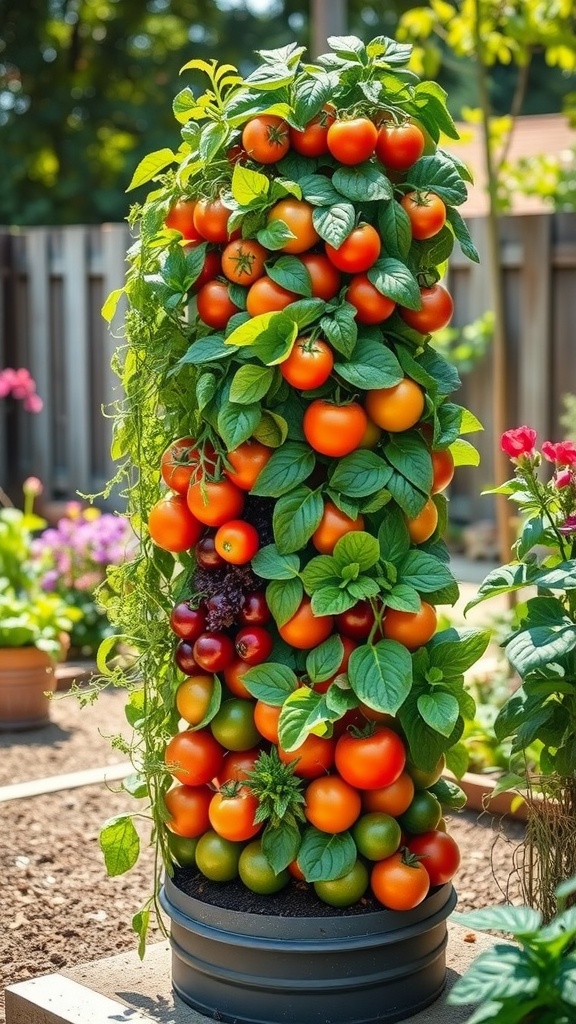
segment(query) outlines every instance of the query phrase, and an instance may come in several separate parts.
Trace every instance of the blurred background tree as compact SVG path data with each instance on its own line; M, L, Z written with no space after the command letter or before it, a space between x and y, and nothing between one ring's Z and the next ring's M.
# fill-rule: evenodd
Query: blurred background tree
M236 65L244 75L253 68L252 55L257 48L281 46L292 40L309 46L311 0L26 0L0 0L0 109L2 189L0 195L0 223L17 225L91 223L124 220L130 203L123 190L143 154L174 144L174 125L169 99L182 87L178 69L193 56L213 56ZM400 15L418 5L407 0L347 0L348 30L366 40L378 34L394 35ZM441 40L436 51L428 49L424 70L451 90L453 114L459 118L462 105L474 103L474 86L466 72L466 60L455 57ZM560 69L551 69L535 54L524 112L559 111L566 86ZM494 109L504 111L509 90L509 70L503 61L492 68L491 79Z

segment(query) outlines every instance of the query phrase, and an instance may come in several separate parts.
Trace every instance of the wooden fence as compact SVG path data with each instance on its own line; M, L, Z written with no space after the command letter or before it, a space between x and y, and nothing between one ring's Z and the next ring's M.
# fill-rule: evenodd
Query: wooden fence
M27 366L36 380L45 408L39 415L0 412L0 482L14 492L31 472L42 479L51 498L72 498L77 492L98 493L114 471L109 457L110 422L101 411L117 397L116 380L110 369L110 358L119 341L111 335L99 313L106 294L123 283L129 235L126 225L104 225L95 227L0 229L0 366ZM527 423L538 429L540 439L559 439L563 395L576 392L576 360L573 355L576 318L576 213L502 218L501 251L508 345L509 427ZM472 409L485 426L484 432L470 437L481 450L481 469L460 469L451 490L453 520L463 522L492 517L492 502L479 493L491 483L492 447L491 368L489 355L464 381L456 400ZM452 261L448 284L455 298L454 326L463 326L489 309L489 287L486 257L486 223L481 217L468 222L483 261L478 267L456 253Z

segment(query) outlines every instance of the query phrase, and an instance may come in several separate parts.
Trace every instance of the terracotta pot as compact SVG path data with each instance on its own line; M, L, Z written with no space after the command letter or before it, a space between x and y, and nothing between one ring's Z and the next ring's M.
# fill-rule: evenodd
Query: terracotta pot
M40 727L50 723L50 707L48 693L54 692L56 685L55 667L53 661L49 655L33 646L16 648L0 648L0 730L21 730Z

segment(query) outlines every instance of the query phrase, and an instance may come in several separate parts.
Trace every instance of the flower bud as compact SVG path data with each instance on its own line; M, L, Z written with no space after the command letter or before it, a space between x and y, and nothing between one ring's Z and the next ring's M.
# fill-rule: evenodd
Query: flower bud
M43 492L43 484L37 477L31 476L26 479L23 484L23 488L24 494L36 497L40 496Z
M556 472L553 478L553 484L557 489L561 489L572 484L572 473L569 468L564 468Z

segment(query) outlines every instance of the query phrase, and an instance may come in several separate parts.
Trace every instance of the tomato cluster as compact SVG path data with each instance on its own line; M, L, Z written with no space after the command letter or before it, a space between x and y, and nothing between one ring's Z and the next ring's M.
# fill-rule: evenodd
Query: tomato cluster
M451 445L461 420L445 401L454 379L435 359L428 336L450 323L454 303L435 266L444 262L447 234L461 230L450 201L461 194L455 167L444 162L449 184L421 161L432 140L415 118L364 100L345 109L324 100L307 119L264 109L206 129L206 151L218 153L213 172L198 178L191 160L184 195L176 193L164 222L165 243L182 271L188 309L179 322L180 338L190 340L189 352L177 351L172 368L195 393L196 403L162 453L158 474L165 489L148 512L148 532L153 545L174 556L176 593L169 616L174 687L165 747L167 842L173 861L222 882L238 878L257 893L275 892L293 879L333 906L351 906L367 892L389 910L411 909L435 886L449 882L459 866L458 846L445 830L442 805L434 789L445 762L432 772L417 767L418 749L392 691L434 636L446 576L438 569L446 490L455 471ZM344 850L341 875L314 864L306 847L337 835ZM294 855L288 863L271 865L269 839L285 817ZM438 668L421 678L433 705ZM363 682L365 666L380 681L381 693ZM264 766L270 775L268 793L262 794ZM175 406L186 405L184 386ZM266 804L275 790L274 815ZM283 532L304 538L299 545Z

